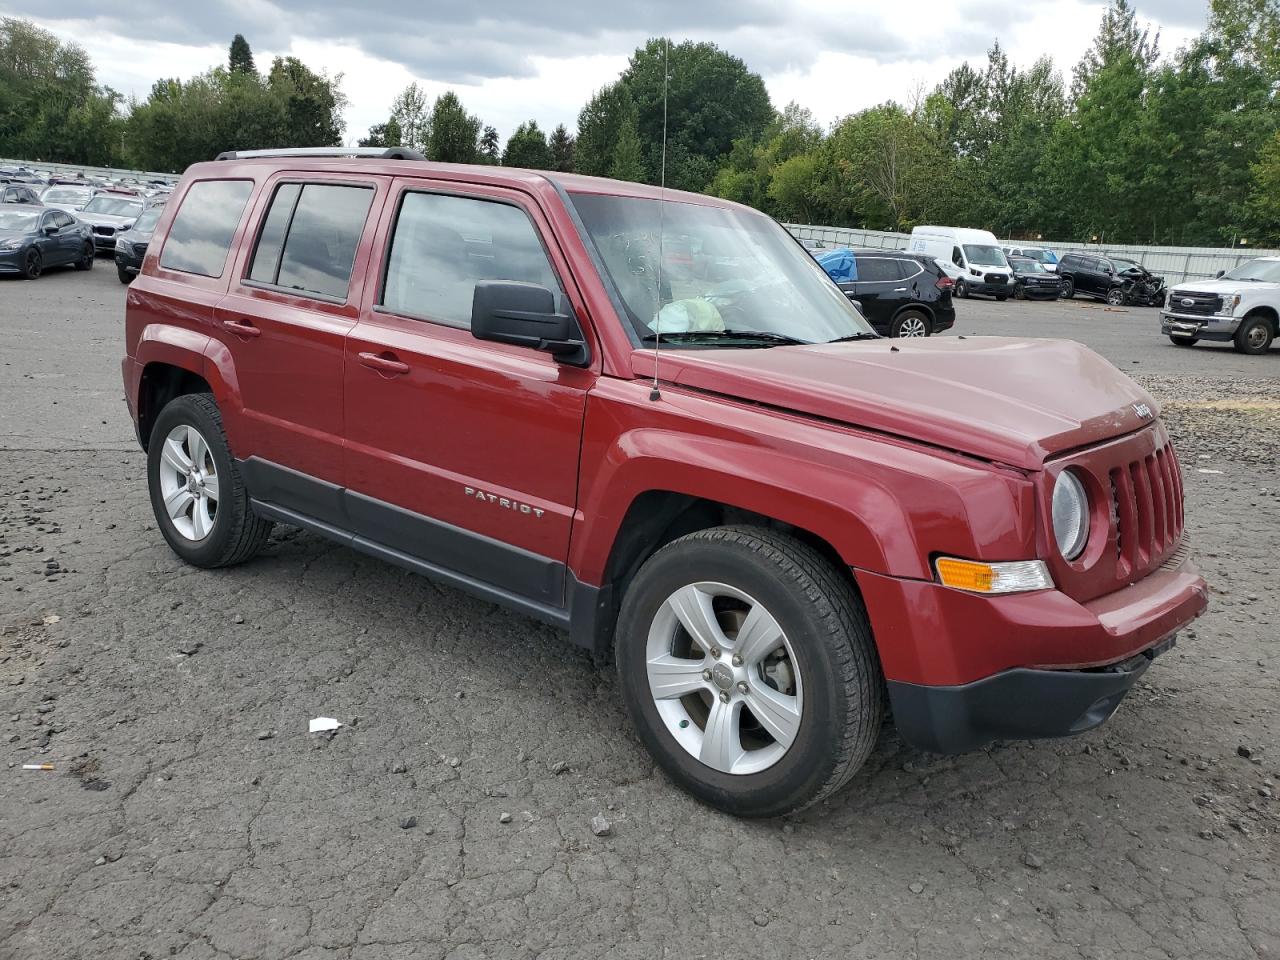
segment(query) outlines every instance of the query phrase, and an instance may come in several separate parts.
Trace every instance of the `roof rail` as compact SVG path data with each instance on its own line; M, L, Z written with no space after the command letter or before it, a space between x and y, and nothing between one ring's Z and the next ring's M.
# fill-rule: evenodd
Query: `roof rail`
M412 148L400 147L385 148L381 147L355 148L333 147L308 147L304 148L289 148L225 151L217 155L215 161L226 161L256 158L327 157L359 157L394 160L406 160L425 161L426 157L420 152Z

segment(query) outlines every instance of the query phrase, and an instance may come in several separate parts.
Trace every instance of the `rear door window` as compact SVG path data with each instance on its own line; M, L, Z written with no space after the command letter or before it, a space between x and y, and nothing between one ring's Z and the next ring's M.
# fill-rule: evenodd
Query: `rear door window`
M346 300L355 255L375 192L372 186L318 183L282 184L277 190L265 220L249 274L251 280L305 293L338 300Z
M221 277L232 241L253 187L251 180L210 180L194 183L188 190L166 238L160 261L162 268L214 278Z
M859 281L895 281L901 278L901 274L898 260L883 258L857 257L858 264L857 273Z

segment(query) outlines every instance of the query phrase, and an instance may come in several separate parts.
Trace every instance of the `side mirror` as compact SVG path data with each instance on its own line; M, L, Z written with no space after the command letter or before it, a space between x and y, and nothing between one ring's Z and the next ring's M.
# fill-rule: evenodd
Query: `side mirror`
M562 362L582 366L589 362L589 354L575 317L555 312L555 296L552 291L538 284L514 281L478 281L474 289L471 328L473 336L481 340L513 344L548 352Z
M51 224L46 224L43 228L43 233L47 235L53 235L57 233L58 229L57 225Z
M1218 279L1223 277L1227 271L1220 269L1214 275L1214 279Z

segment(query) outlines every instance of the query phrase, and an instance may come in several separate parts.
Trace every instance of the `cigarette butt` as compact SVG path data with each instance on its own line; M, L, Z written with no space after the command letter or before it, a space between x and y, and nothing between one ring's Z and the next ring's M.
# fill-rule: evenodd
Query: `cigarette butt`
M41 764L22 764L22 770L54 771L54 765L51 763L43 763Z

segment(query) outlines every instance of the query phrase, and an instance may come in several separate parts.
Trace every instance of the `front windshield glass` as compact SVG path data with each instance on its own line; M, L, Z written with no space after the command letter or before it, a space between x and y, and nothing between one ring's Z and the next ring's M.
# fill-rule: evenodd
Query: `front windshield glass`
M1010 264L1019 272L1024 273L1046 273L1046 271L1039 261L1024 258L1010 260Z
M1007 267L1008 263L1004 253L1000 248L989 245L974 245L966 244L963 249L967 260L971 265Z
M1057 259L1050 250L1040 248L1022 248L1021 256L1034 260L1041 264L1053 264L1057 263Z
M92 191L86 188L70 187L59 187L55 186L45 190L42 196L43 201L54 203L80 203L89 199Z
M760 346L795 342L816 343L876 334L816 261L777 224L766 216L740 210L683 202L574 193L570 197L640 339L653 339L655 332L679 346ZM661 229L661 272L659 268L659 233Z
M1138 262L1112 257L1112 262L1117 271L1122 272L1129 272L1133 271L1140 272L1144 269Z
M1280 283L1280 260L1257 259L1243 263L1225 274L1223 279L1229 280L1256 281Z
M135 231L144 233L153 231L161 213L163 212L163 207L153 207L147 209L138 219L135 223L133 228Z
M142 212L142 204L135 200L100 195L89 201L84 208L85 213L97 213L106 215L126 217L135 216Z
M0 209L0 233L14 234L19 233L26 233L34 231L38 215L21 211Z

